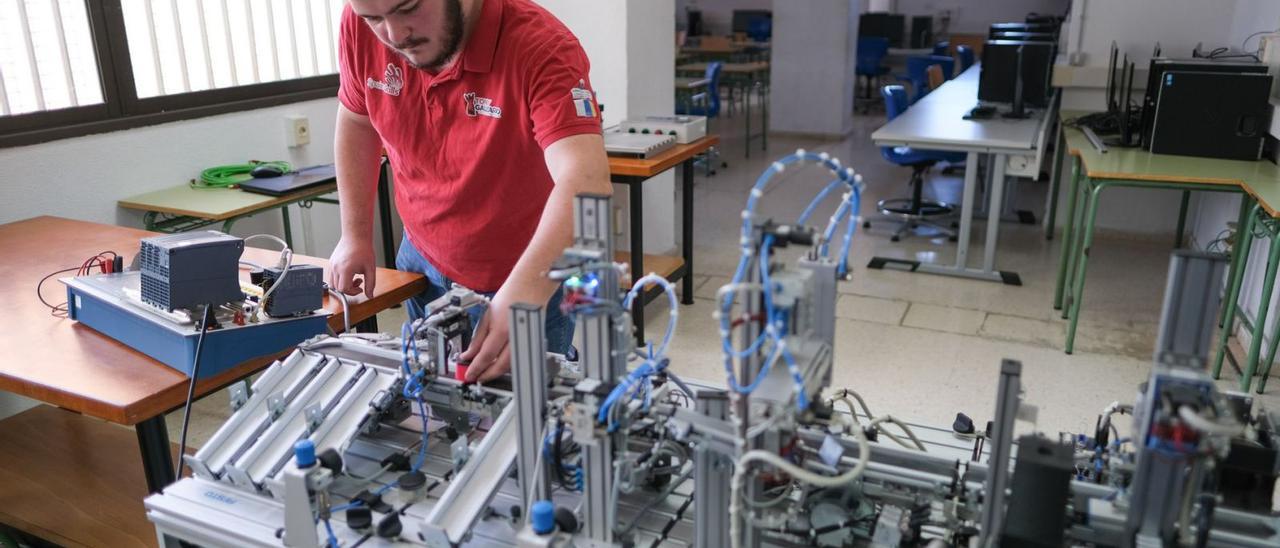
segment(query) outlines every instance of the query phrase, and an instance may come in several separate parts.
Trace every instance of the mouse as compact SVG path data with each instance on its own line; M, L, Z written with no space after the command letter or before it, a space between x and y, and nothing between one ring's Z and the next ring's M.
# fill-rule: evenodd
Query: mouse
M250 173L255 178L271 178L283 176L284 171L276 165L270 164L262 164L253 168Z

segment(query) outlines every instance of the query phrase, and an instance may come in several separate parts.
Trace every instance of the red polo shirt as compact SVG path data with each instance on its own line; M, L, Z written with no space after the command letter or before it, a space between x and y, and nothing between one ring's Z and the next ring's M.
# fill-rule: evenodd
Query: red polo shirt
M383 141L393 169L396 204L411 243L445 276L476 291L495 291L501 286L531 239L553 185L542 150L558 140L572 135L601 132L601 122L588 79L589 62L577 39L557 18L528 0L484 0L479 19L455 64L435 75L413 67L398 53L386 47L348 5L343 12L339 42L340 82L339 100L348 110L368 116Z

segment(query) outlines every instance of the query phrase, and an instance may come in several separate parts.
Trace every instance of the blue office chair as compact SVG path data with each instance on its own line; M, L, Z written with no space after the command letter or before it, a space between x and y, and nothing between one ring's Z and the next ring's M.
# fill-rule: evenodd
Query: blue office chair
M903 234L911 234L918 226L928 226L955 241L956 233L949 223L945 225L930 220L950 216L954 211L954 206L945 202L923 199L924 177L928 170L938 163L957 163L965 160L966 154L962 152L950 152L915 149L910 147L887 147L881 147L882 156L892 164L913 168L909 182L912 192L911 197L881 200L876 204L880 213L898 221L899 225L891 237L891 241L898 242ZM890 122L908 109L908 98L905 88L900 85L887 85L882 88L887 118ZM864 221L864 228L871 228L871 221Z
M865 38L859 38L857 47L855 73L857 77L862 77L866 82L862 87L863 93L861 97L865 106L869 108L873 95L872 87L880 85L880 79L890 71L889 67L883 65L883 60L887 55L889 47L889 39L882 37L869 37Z
M955 49L960 61L960 71L961 73L970 68L975 63L975 53L971 47L964 45L958 45Z
M721 110L721 101L719 91L719 86L723 62L710 62L703 76L708 82L704 91L693 95L686 101L678 102L676 110L678 114L704 116L708 118L708 132L710 132L711 121L719 117ZM720 156L718 147L710 147L706 153L699 155L699 159L695 162L703 165L706 176L715 175L715 170L712 166ZM721 161L719 166L727 168L727 163Z
M928 67L939 64L945 79L952 79L954 72L954 59L947 56L918 56L907 58L907 74L897 76L898 80L910 83L914 92L909 99L912 105L930 92L927 73Z
M939 41L933 45L932 51L932 55L941 56L949 56L949 52L950 46L949 41Z
M746 34L753 40L757 42L766 42L770 40L771 36L772 22L771 18L763 17L757 17L750 20Z

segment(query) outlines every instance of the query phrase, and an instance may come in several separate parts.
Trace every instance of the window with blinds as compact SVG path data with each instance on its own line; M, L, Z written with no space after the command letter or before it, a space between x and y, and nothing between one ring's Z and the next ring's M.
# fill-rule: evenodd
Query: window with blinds
M337 87L337 27L344 0L0 0L0 147L26 144L88 133L112 130L335 95Z

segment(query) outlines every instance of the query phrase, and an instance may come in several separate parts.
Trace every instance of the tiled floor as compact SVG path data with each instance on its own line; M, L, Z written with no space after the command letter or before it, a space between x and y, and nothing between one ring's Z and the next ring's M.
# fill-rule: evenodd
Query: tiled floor
M1019 426L1049 433L1090 429L1097 414L1113 400L1131 402L1149 370L1170 248L1167 242L1098 239L1094 249L1074 356L1061 352L1067 324L1051 306L1060 250L1058 241L1046 241L1041 225L1001 225L998 267L1021 274L1022 287L905 272L868 270L865 266L871 256L953 261L955 244L942 239L909 238L900 243L889 242L884 224L856 237L851 258L852 280L839 285L835 386L852 388L863 394L874 411L916 421L948 425L961 410L981 423L991 418L999 363L1004 357L1023 361L1025 400L1039 409L1037 422ZM870 133L883 122L881 114L858 118L854 132L847 139L830 141L772 136L767 153L754 149L750 160L743 157L742 116L716 122L727 167L709 179L698 174L695 191L695 304L681 307L679 330L669 352L674 370L687 376L716 382L724 377L716 324L711 317L716 290L727 281L736 265L739 215L748 189L768 163L800 147L830 153L863 174L867 187L860 213L874 219L875 200L907 195L909 170L888 164L869 140ZM827 180L820 171L791 170L765 193L758 211L790 222ZM227 396L218 393L195 405L190 439L195 446L204 441L226 417ZM1020 182L1015 205L1042 215L1046 183ZM958 203L961 177L932 174L926 193ZM649 333L660 333L667 318L665 299L650 304ZM383 330L393 329L405 319L402 308L379 314ZM984 223L978 222L970 258L981 260ZM1280 404L1279 388L1262 398L1272 409ZM823 220L834 211L834 198L813 217ZM1221 384L1226 390L1235 387L1235 374L1227 370ZM181 417L177 413L168 420L175 440Z

